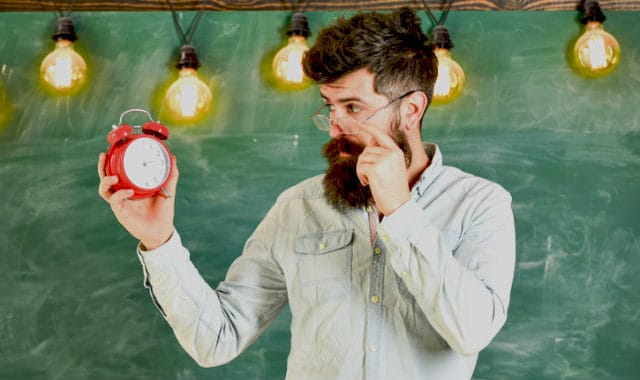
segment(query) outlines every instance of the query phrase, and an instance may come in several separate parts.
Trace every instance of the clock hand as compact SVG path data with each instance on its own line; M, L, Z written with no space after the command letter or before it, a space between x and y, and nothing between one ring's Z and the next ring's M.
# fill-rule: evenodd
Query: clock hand
M146 167L147 165L158 162L159 160L157 159L155 160L147 161L143 161L142 165Z

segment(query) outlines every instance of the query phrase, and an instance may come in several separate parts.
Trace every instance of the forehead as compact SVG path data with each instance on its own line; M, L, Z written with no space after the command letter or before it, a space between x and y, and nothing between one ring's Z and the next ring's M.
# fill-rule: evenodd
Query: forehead
M381 95L375 93L374 88L374 75L366 69L360 69L345 75L334 82L322 84L320 87L320 92L322 97L332 102L335 102L344 99L358 99L365 100L376 97Z

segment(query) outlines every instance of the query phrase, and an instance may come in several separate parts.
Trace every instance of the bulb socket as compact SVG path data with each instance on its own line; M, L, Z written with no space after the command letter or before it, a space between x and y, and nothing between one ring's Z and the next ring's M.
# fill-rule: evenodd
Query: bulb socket
M291 20L290 26L286 34L289 36L295 35L298 36L309 37L310 33L308 22L308 20L305 14L301 12L297 12L292 15Z
M606 19L606 17L602 11L597 0L585 0L580 4L578 8L582 12L582 16L579 21L583 24L587 24L589 22L598 22L603 23Z
M73 23L71 19L67 17L60 17L56 23L56 32L52 35L52 39L56 41L61 40L67 40L72 42L78 39L75 33Z
M442 48L450 50L454 46L451 40L447 27L443 25L435 25L432 30L432 47Z
M178 62L175 66L179 69L186 68L198 69L200 67L198 58L194 47L190 45L183 45L180 49L180 57Z

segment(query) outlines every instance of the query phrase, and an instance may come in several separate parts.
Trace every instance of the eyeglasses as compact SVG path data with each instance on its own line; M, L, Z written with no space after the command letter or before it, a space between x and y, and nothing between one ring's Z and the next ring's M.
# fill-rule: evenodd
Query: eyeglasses
M352 135L360 133L360 130L356 124L358 122L363 123L371 119L379 112L387 108L395 102L421 90L413 90L391 100L385 105L375 110L366 118L360 121L350 116L341 116L335 119L335 123L339 125L343 133ZM329 131L333 122L330 114L331 110L330 109L331 105L327 104L323 104L320 108L311 115L311 119L317 128L323 131Z

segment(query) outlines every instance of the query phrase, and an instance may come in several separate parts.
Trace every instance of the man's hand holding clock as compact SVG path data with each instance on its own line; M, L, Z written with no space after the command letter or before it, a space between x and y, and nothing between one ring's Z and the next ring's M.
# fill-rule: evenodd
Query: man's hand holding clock
M129 199L134 195L134 191L130 189L124 189L113 191L112 187L118 183L118 176L107 176L105 171L106 153L101 153L98 162L98 173L100 178L99 193L101 197L107 201L120 224L133 236L141 241L145 249L150 250L156 248L166 242L171 236L174 230L173 224L175 197L179 173L177 168L175 155L171 157L173 169L166 185L166 192L160 192L150 197L139 199Z
M121 114L119 123L112 128L107 137L110 147L108 152L99 154L98 173L100 178L99 193L110 205L117 219L131 235L140 240L146 250L154 249L166 242L173 234L174 202L178 176L176 160L163 141L169 137L169 131L165 126L153 120L147 111L140 109L131 109ZM123 117L132 112L143 112L150 120L143 125L135 128L123 122ZM138 128L140 133L133 133Z

